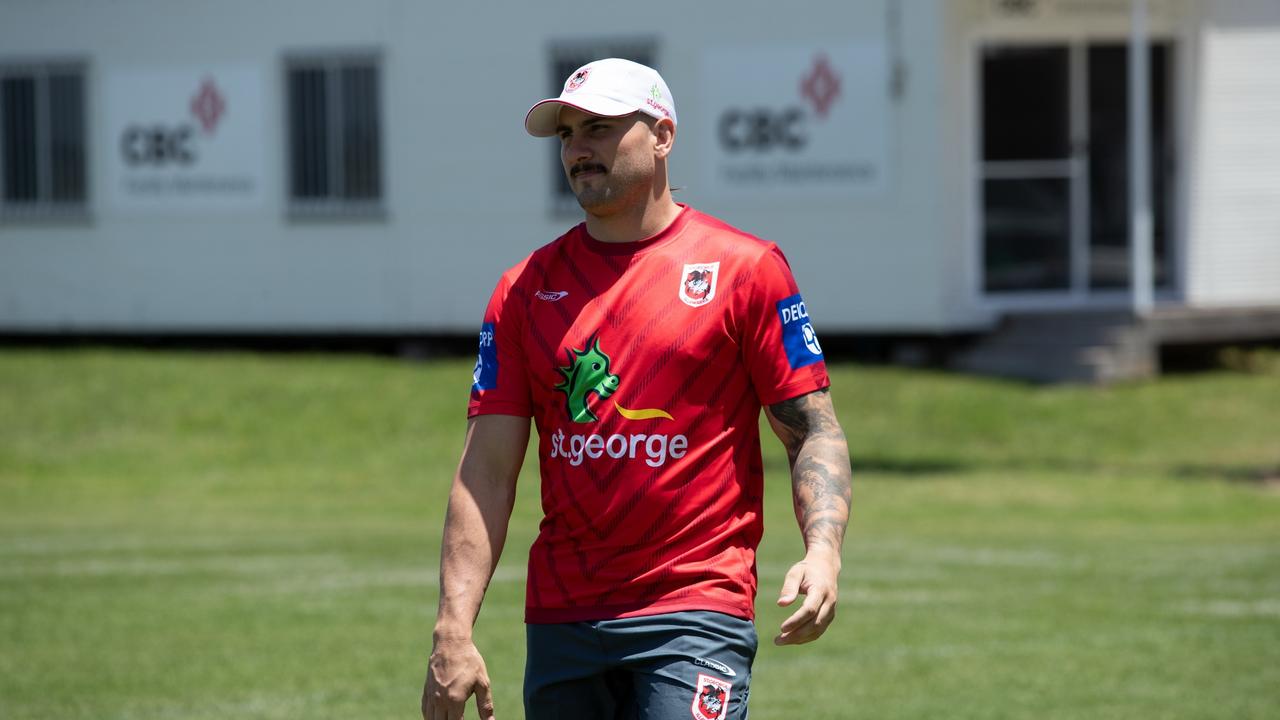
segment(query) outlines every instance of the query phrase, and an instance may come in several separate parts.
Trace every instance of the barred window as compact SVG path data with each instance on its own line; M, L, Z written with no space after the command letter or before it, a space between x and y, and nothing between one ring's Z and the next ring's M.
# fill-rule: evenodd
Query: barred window
M569 75L581 66L593 61L605 58L617 58L626 59L659 69L655 63L656 55L656 41L652 39L584 39L552 43L551 51L549 97L559 96ZM581 210L564 174L560 156L560 143L548 142L551 147L551 214L558 216L577 216Z
M381 119L378 57L369 55L297 56L286 61L286 79L288 96L289 166L289 194L292 212L299 215L346 215L379 214L382 209Z
M86 208L85 71L82 63L27 63L0 65L0 213L7 217L34 217L83 214Z

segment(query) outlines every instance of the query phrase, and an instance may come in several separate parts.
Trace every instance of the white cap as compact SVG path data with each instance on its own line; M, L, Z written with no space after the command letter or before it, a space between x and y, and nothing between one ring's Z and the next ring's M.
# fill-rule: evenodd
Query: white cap
M659 119L670 118L674 125L676 121L674 102L668 87L660 75L650 67L624 59L610 58L588 63L572 73L566 81L559 97L540 101L530 109L525 119L526 130L535 137L548 137L556 134L559 111L566 105L590 114L607 117L620 117L639 111Z

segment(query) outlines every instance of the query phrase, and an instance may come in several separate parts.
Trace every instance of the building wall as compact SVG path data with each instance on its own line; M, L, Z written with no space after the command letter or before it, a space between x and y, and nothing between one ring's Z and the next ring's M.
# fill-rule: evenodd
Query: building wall
M642 11L559 1L503 6L501 19L477 3L435 4L411 0L172 3L159 0L3 0L0 61L69 57L88 62L89 218L81 222L0 222L0 330L165 331L471 332L499 273L578 221L551 208L552 142L528 138L519 124L529 104L551 92L551 47L602 38L655 40L656 59L676 98L681 126L671 169L679 199L780 244L790 259L820 332L947 332L985 327L1005 308L981 295L977 278L981 254L975 194L975 49L985 39L1125 38L1128 3L1062 0L1022 3L1029 15L1009 19L998 0L877 0L784 8L764 0L712 6L660 0ZM1280 90L1264 71L1277 57L1278 6L1270 0L1152 0L1154 30L1186 41L1179 60L1186 87L1181 205L1178 294L1199 305L1280 302L1277 198L1270 168L1279 167ZM883 50L883 93L869 102L886 110L882 182L872 192L746 198L717 192L705 179L716 112L708 99L721 81L707 74L710 53L852 45ZM112 202L110 168L118 141L103 129L110 81L123 71L206 65L251 67L261 79L261 200L245 208L143 211ZM288 213L284 62L293 52L366 49L381 55L384 215L375 219L296 219Z
M1198 101L1194 106L1196 133L1195 172L1189 207L1192 230L1189 242L1188 304L1202 307L1280 304L1280 132L1280 76L1274 71L1280 64L1280 3L1264 0L1208 0L1202 4L1203 17L1198 36Z
M0 61L65 56L88 61L89 221L0 224L0 325L7 329L102 331L472 331L500 271L577 222L549 209L550 149L525 135L520 124L527 107L549 91L549 47L555 41L656 37L658 61L675 94L681 123L671 176L681 199L781 245L790 258L820 329L854 331L943 329L975 318L960 312L952 217L938 210L946 198L935 169L955 148L943 146L939 61L941 25L939 2L825 3L798 13L761 0L714 7L659 1L643 12L561 1L504 6L500 21L482 4L318 0L200 3L6 0L0 31ZM799 47L845 43L878 45L895 56L906 82L895 96L886 70L884 100L891 115L886 182L880 191L842 199L793 197L748 201L716 194L700 183L709 110L701 100L713 79L702 76L707 48ZM201 65L247 64L263 77L263 192L258 206L234 210L137 211L110 203L108 166L118 143L101 130L107 82L119 69ZM381 53L386 216L376 220L291 220L286 192L283 58L291 51L371 49Z

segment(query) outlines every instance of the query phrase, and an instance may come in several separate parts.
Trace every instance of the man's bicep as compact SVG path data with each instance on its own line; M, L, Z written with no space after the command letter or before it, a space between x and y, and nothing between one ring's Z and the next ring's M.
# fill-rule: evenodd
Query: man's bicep
M473 417L468 422L465 442L459 469L459 478L465 482L492 483L502 485L513 484L523 462L530 434L530 421L529 417L497 414L486 414Z
M794 456L805 439L818 434L841 433L830 397L829 388L823 388L765 407L766 415L774 432L782 442L794 460Z

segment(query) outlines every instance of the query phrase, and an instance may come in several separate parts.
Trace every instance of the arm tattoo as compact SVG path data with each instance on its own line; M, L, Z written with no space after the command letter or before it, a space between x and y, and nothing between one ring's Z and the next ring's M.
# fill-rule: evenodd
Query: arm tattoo
M803 532L806 547L825 546L838 552L842 544L851 502L851 470L845 436L837 420L827 389L818 391L769 406L766 412L772 427L786 448L792 472L793 497L797 520Z

